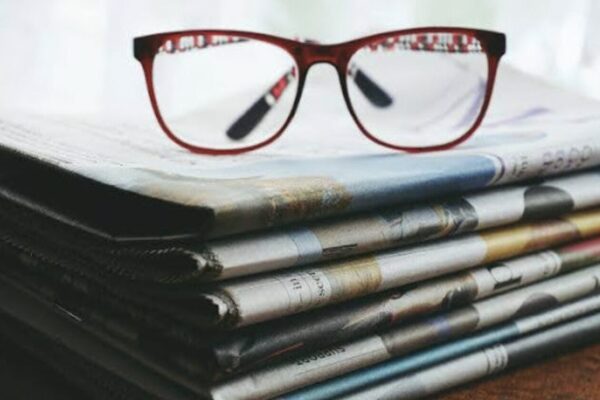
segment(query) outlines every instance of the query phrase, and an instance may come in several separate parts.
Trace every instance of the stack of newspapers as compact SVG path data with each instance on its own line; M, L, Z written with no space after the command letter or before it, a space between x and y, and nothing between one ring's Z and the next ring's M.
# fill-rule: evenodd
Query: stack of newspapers
M501 72L491 112L474 138L454 150L412 156L378 149L357 134L340 131L331 115L317 115L284 143L246 156L207 157L191 154L170 144L151 124L98 120L86 117L0 112L0 333L97 399L354 399L421 398L600 338L600 104L553 88L507 68Z

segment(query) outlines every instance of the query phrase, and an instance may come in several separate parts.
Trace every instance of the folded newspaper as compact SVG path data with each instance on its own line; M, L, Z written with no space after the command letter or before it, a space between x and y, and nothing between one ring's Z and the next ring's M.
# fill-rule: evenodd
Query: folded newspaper
M331 127L332 131L316 132L308 126L302 137L295 136L263 151L236 157L201 157L170 145L154 125L93 121L88 118L22 115L13 112L0 114L0 144L5 149L4 162L29 168L15 173L5 195L15 192L52 210L55 217L116 238L127 239L162 237L217 236L393 205L404 204L542 176L563 173L600 164L599 143L600 110L597 103L554 89L508 68L503 68L498 79L494 100L483 127L472 140L455 150L419 155L406 155L373 147L361 136L335 130L335 124L322 124ZM42 185L35 191L23 187L35 183ZM129 214L115 213L118 208L128 209ZM130 193L152 198L144 200ZM107 212L98 216L100 206ZM60 181L62 190L53 190ZM111 189L127 191L126 195ZM144 214L153 217L140 220ZM90 178L96 185L90 188Z
M302 133L262 151L237 157L201 157L172 146L151 123L102 121L87 117L0 113L0 311L1 331L98 398L223 399L261 399L289 395L296 398L331 398L323 394L347 381L359 397L378 381L365 381L361 369L386 370L397 357L418 357L451 340L469 344L485 328L497 339L468 348L475 358L490 345L520 343L525 334L551 335L565 329L565 341L572 341L570 320L599 312L595 297L600 285L600 104L557 90L509 68L502 69L490 113L473 139L453 150L412 156L372 147L369 142L332 124L326 133L302 126ZM448 357L420 366L436 372L454 364L476 369L455 378L486 375L472 362L454 362ZM400 393L411 390L388 385L381 392ZM453 357L470 357L465 349ZM494 336L509 329L509 336Z

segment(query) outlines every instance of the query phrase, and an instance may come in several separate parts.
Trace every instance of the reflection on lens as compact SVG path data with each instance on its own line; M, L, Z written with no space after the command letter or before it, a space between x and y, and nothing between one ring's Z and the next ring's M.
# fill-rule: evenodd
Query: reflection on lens
M297 89L297 69L293 58L284 50L274 45L258 40L237 36L199 34L176 37L166 41L161 47L154 61L153 72L154 89L161 115L171 132L183 141L195 146L216 149L237 149L257 144L273 136L283 125L291 112Z
M488 77L487 57L478 40L467 34L443 33L422 33L387 37L372 42L355 53L349 64L348 74L355 84L347 84L351 103L359 120L370 134L389 144L407 147L426 147L446 144L459 138L471 128L480 114L485 97ZM387 97L389 101L373 101L374 95L363 89L365 76ZM383 99L381 94L375 98Z

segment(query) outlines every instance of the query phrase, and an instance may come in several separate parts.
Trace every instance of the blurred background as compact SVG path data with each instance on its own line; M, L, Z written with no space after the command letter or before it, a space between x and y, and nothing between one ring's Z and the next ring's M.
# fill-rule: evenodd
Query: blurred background
M324 42L338 42L381 31L431 25L469 26L504 31L508 37L508 52L504 61L563 87L600 99L600 13L600 1L592 0L409 0L220 0L0 0L0 46L3 55L0 64L0 107L15 107L48 112L73 113L92 113L148 116L150 111L140 67L132 56L131 40L134 36L172 30L203 28L223 28L258 31L289 37L297 36L314 38Z

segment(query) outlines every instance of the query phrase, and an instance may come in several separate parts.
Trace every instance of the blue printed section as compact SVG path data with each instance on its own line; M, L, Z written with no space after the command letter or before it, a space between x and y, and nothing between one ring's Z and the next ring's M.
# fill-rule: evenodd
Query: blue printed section
M450 336L452 333L452 328L448 319L446 315L433 318L429 319L426 323L430 324L436 332L436 337L443 339Z
M335 379L330 380L280 397L280 399L291 400L321 400L335 398L349 393L355 390L367 387L401 375L437 364L481 349L492 345L504 342L519 336L520 333L515 323L510 323L470 337L439 346L405 357L396 359L354 372Z
M289 236L295 244L298 251L299 257L296 261L296 264L304 265L321 260L322 256L322 249L321 244L318 239L312 231L306 228L302 228L300 229L296 229L288 233Z
M296 178L325 177L333 180L345 188L352 198L349 211L371 209L378 206L412 202L418 200L431 199L452 193L462 193L469 190L480 189L489 185L497 174L497 166L491 158L483 155L467 155L441 154L422 156L417 156L392 153L342 157L334 158L283 160L264 162L244 166L243 172L229 168L212 171L205 176L216 179L234 176L242 178L242 175L253 180L285 178L290 178L291 182Z
M463 193L472 190L480 189L489 185L497 174L496 165L491 158L480 156L449 156L445 157L404 157L402 162L387 162L383 156L371 168L372 177L360 176L344 177L344 185L353 195L351 206L352 210L366 209L376 206L400 203L409 203L419 200L430 200L443 195Z

